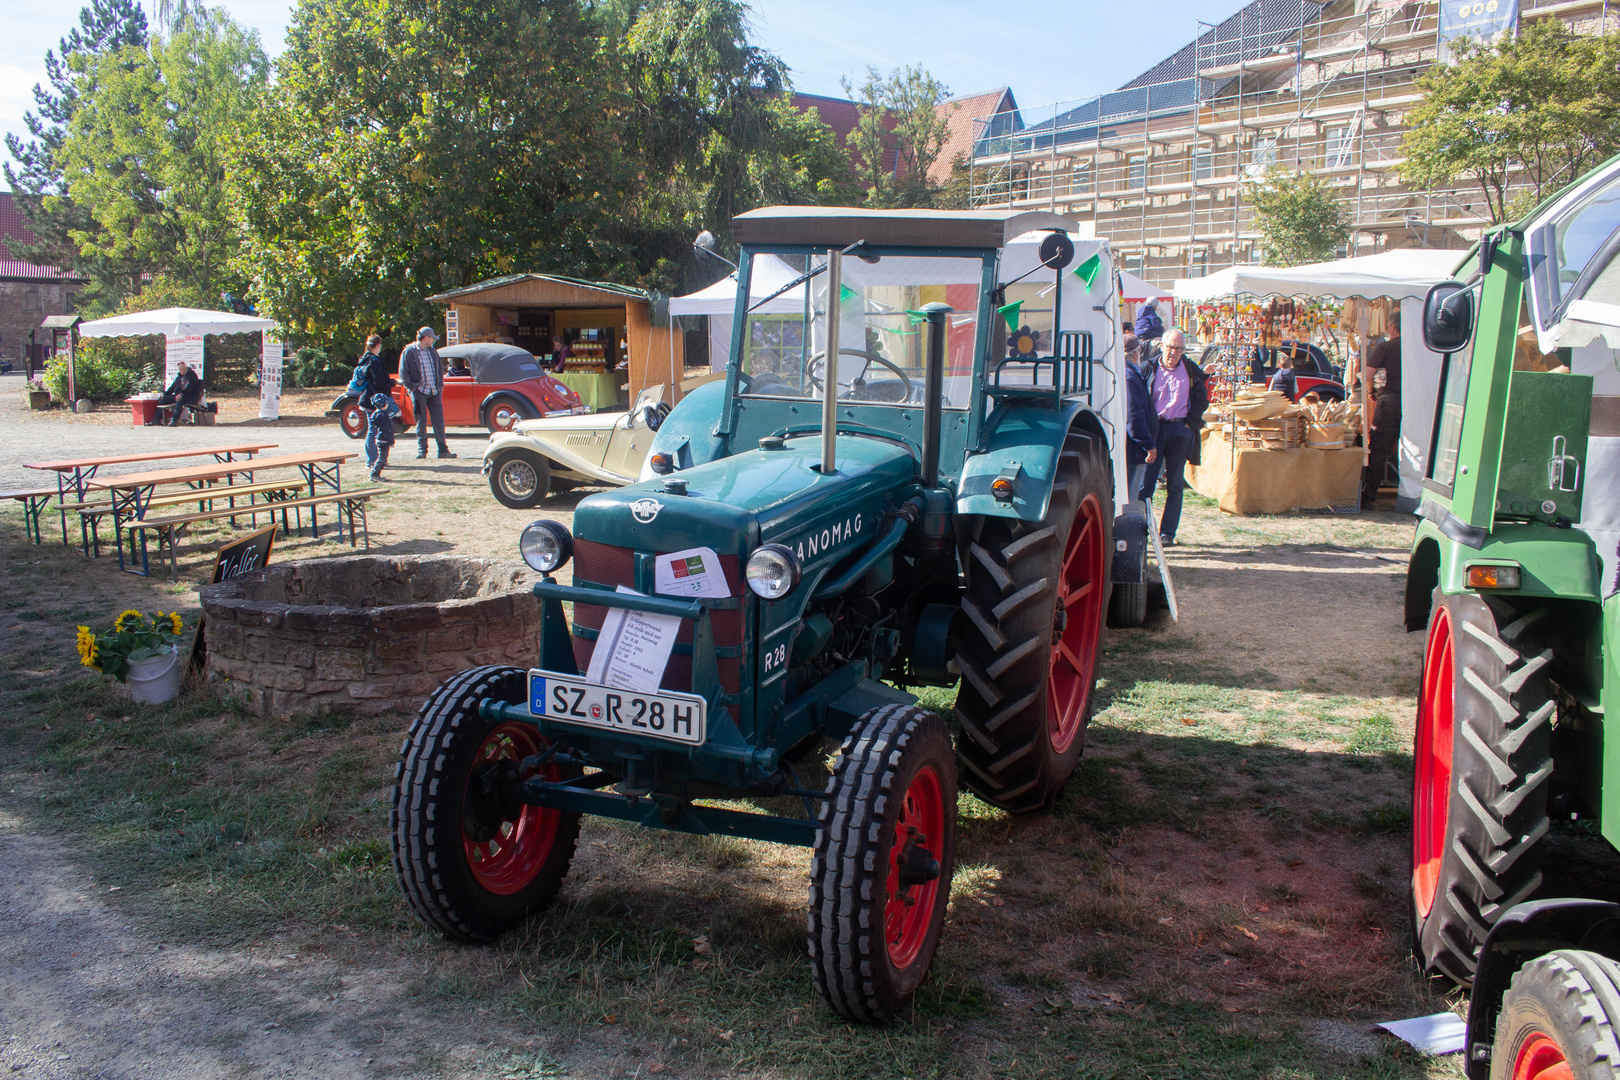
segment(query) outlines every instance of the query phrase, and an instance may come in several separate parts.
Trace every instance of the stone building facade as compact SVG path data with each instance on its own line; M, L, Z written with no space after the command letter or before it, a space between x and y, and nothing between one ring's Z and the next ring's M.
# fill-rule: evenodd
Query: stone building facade
M49 334L36 332L46 317L75 312L76 298L85 282L53 267L27 263L13 256L9 241L32 243L34 239L10 192L0 192L0 242L0 272L0 359L8 360L21 371L31 341L41 348L50 346Z

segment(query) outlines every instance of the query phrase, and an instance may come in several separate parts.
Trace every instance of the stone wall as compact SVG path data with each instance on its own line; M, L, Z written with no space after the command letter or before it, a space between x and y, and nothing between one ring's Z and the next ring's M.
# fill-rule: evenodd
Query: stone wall
M530 665L536 653L541 608L530 590L532 576L526 568L508 563L444 556L422 557L355 556L278 564L201 590L210 680L229 680L230 690L245 695L250 710L261 715L306 715L348 710L361 715L416 711L433 689L455 672L484 664ZM371 606L355 604L355 597L371 597Z

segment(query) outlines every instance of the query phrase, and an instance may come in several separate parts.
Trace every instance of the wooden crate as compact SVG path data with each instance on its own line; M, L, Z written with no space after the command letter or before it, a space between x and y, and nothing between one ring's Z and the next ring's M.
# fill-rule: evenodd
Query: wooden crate
M1240 420L1236 422L1238 448L1287 449L1303 445L1305 432L1305 418L1295 415L1250 422Z

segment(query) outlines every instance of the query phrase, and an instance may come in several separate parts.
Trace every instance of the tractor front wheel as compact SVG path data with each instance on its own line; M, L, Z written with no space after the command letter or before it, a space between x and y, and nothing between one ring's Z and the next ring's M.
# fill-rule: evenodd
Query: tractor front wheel
M1535 958L1516 973L1502 1002L1491 1059L1490 1080L1615 1080L1620 1066L1620 1044L1614 1026L1620 1006L1620 967L1612 960L1589 951L1561 950Z
M1046 517L1035 524L1007 518L986 518L977 540L970 545L969 587L962 603L962 645L957 660L963 678L954 710L964 736L958 743L965 785L986 801L1018 813L1051 807L1078 763L1091 711L1097 664L1110 597L1112 548L1112 485L1105 445L1095 434L1071 431L1062 449Z
M517 667L484 666L458 674L440 686L424 704L402 748L390 821L393 862L401 888L418 916L450 938L472 942L491 942L548 906L558 893L571 861L579 828L579 814L513 802L506 796L513 781L539 776L555 781L565 776L557 763L523 765L547 749L549 742L530 724L484 720L477 711L481 699L520 703L527 698L527 672Z
M1546 806L1547 782L1552 772L1550 736L1554 708L1548 678L1551 652L1546 643L1546 607L1517 609L1500 598L1466 594L1447 596L1434 591L1418 708L1412 812L1412 862L1410 904L1415 948L1426 970L1466 986L1472 983L1478 950L1489 930L1507 909L1527 898L1540 883L1539 848L1549 826Z
M905 1009L929 969L941 932L953 875L956 838L956 776L951 739L941 718L913 706L889 705L865 713L844 742L821 809L811 868L808 945L816 985L829 1005L847 1020L868 1023L888 1022Z

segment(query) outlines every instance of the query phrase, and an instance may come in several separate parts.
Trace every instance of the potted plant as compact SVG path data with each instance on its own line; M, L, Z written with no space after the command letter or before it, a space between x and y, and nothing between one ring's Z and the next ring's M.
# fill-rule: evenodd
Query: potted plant
M50 393L46 388L42 379L32 379L27 382L26 387L29 408L34 411L43 411L50 409L51 399Z
M182 617L176 612L146 615L131 609L120 614L111 628L96 634L84 625L77 628L77 647L82 665L95 668L113 676L126 684L136 701L155 704L172 700L178 695L179 679L178 642L183 629Z

